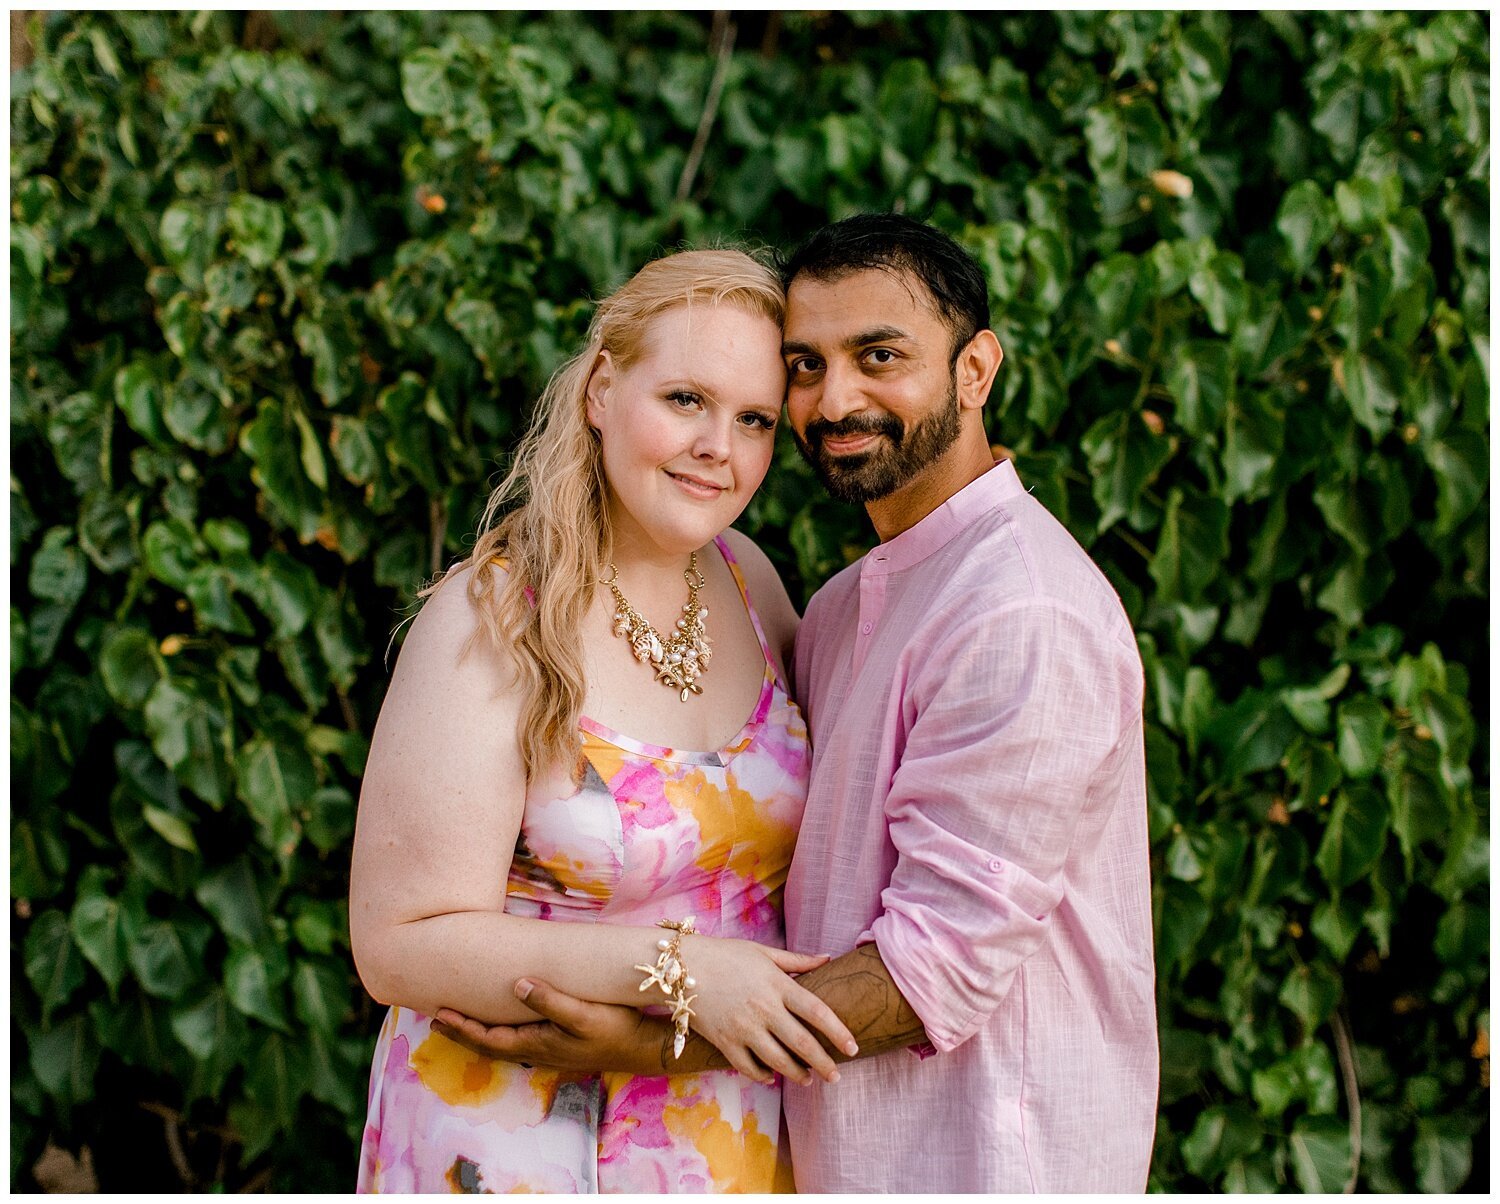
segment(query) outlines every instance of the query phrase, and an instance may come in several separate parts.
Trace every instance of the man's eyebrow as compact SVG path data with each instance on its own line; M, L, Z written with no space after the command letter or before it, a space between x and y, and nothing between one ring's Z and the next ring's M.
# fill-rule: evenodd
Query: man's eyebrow
M882 326L859 332L846 338L842 344L845 350L854 350L876 343L912 341L912 337L907 331L891 326ZM817 349L806 343L793 340L783 341L781 350L783 356L810 354L817 355Z

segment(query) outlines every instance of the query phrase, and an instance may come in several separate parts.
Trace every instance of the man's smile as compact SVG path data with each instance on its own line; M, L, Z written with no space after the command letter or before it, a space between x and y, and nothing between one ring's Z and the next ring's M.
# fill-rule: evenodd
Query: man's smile
M819 442L820 449L828 454L836 456L852 455L868 451L882 435L878 431L864 434L853 434L839 437L825 436Z

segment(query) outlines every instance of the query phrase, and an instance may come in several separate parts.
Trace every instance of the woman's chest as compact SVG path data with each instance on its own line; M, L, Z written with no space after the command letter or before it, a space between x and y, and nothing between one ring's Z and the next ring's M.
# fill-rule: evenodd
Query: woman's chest
M651 747L625 748L586 731L583 746L583 772L577 793L557 798L528 798L510 878L511 911L523 910L528 903L583 915L608 913L612 919L654 922L670 904L702 917L710 933L726 922L732 927L725 935L752 935L779 921L780 898L805 804L810 759L800 713L777 691L780 702L734 752L704 755Z

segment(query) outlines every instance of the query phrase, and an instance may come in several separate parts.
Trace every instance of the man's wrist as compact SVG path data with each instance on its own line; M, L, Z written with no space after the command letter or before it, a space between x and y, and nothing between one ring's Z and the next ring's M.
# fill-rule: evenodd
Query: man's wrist
M649 1051L650 1062L643 1073L654 1075L667 1075L698 1072L703 1070L729 1068L730 1062L709 1040L690 1030L680 1057L674 1055L675 1030L670 1021L660 1017L643 1015L639 1031L642 1038L642 1048Z

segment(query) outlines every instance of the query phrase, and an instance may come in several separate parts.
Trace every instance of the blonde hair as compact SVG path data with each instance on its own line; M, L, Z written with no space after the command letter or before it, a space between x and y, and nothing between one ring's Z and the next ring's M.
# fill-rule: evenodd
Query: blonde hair
M730 304L782 324L785 296L778 275L743 250L715 249L677 252L652 261L596 307L583 350L557 369L540 397L529 430L519 444L508 474L487 500L473 553L448 572L474 565L468 590L481 619L481 631L516 663L523 696L517 735L528 780L549 765L574 769L578 759L577 729L586 693L579 633L612 549L600 442L586 415L586 388L603 350L624 370L642 355L651 322L669 309L695 303ZM504 556L508 572L497 592L497 575L482 569L496 556Z

